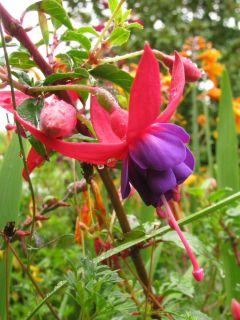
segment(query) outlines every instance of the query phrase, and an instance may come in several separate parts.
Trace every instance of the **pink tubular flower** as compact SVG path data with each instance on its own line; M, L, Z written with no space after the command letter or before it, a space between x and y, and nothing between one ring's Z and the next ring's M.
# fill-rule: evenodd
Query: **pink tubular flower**
M181 99L187 75L185 61L176 52L171 66L172 72L172 78L168 105L159 115L161 103L159 65L149 45L145 43L144 52L139 63L137 72L131 88L130 94L129 113L117 107L111 109L109 113L102 109L95 96L91 98L91 120L100 143L69 142L47 135L19 116L17 112L14 112L15 117L33 136L44 144L48 149L52 149L69 157L82 161L94 164L107 164L116 160L123 160L121 183L121 191L124 199L130 194L130 183L134 186L146 204L155 206L158 210L164 204L166 211L166 217L170 226L175 229L184 245L193 265L193 275L199 282L203 277L203 270L199 267L195 258L168 205L167 201L175 197L177 186L183 182L192 172L194 165L194 159L186 144L189 140L188 134L180 127L172 123L168 123Z
M232 299L231 304L231 309L232 319L235 320L240 320L240 304L236 299Z

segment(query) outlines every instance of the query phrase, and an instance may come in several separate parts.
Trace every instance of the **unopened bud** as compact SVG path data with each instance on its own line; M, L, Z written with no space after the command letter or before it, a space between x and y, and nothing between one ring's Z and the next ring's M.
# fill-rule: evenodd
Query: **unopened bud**
M25 237L30 235L32 233L30 231L26 231L19 229L15 232L15 235L18 235L20 238Z
M35 221L42 221L47 220L50 218L48 216L42 215L36 215L35 217Z
M8 123L8 124L5 125L6 130L8 131L15 130L16 129L16 125Z
M46 104L41 111L40 116L40 126L42 131L46 134L50 136L57 137L63 137L69 134L71 134L76 125L77 121L77 112L75 108L71 105L62 100L60 100L53 98L51 102Z
M240 304L236 299L232 299L231 304L231 309L232 319L235 320L240 320Z
M192 62L189 58L183 57L181 57L184 66L185 76L185 80L188 82L194 82L201 78L202 74L201 70L198 68L196 64ZM167 67L169 68L170 72L172 71L174 60L174 56L172 56L165 54L162 53L160 57L159 55L160 58Z

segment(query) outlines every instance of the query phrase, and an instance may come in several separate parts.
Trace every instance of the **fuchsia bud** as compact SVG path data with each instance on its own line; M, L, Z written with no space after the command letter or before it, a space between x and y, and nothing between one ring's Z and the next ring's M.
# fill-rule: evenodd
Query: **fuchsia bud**
M36 215L35 217L35 221L44 221L49 219L49 217L44 215Z
M15 232L15 235L17 235L21 238L23 238L30 235L32 233L30 231L26 231L19 229Z
M8 131L15 130L16 129L16 125L8 123L8 124L5 125L6 130Z
M121 108L114 108L110 114L110 118L111 124L112 129L117 136L122 139L123 138L125 137L127 131L128 115L127 111L126 111Z
M231 309L232 319L235 320L240 320L240 304L236 299L232 299L231 304Z
M177 233L182 242L189 257L192 263L193 269L192 273L194 278L198 281L202 281L202 280L204 276L204 270L201 268L199 266L195 256L194 255L187 241L178 224L175 219L175 218L167 201L164 195L161 196L161 201L162 201L166 209L166 212L168 220L169 226L174 229Z
M75 127L77 122L77 112L75 108L71 105L61 100L53 99L50 103L46 104L41 111L40 118L40 126L42 131L46 134L50 136L57 137L62 137L67 135L71 133Z
M185 57L182 57L181 56L184 67L185 75L185 80L189 82L193 82L198 80L201 76L202 75L201 70L197 67L198 66L189 59ZM174 56L169 55L162 53L161 52L161 57L160 57L162 61L170 70L171 73L172 69L174 61Z

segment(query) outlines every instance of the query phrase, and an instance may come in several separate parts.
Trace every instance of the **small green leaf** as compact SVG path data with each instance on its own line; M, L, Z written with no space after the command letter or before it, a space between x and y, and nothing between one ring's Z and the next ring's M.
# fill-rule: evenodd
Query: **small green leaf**
M82 45L87 51L89 51L91 47L91 43L89 39L81 33L76 31L68 30L62 35L61 40L66 41L76 41Z
M125 25L125 28L129 28L127 29L134 28L143 29L143 27L140 23L136 22L135 22L133 23L132 23Z
M121 21L124 22L128 17L131 13L132 11L132 9L128 9L130 10L126 10L122 15L122 17Z
M27 134L28 141L29 141L31 145L39 155L40 155L46 159L48 159L48 155L45 147L42 143L33 136L31 134Z
M99 35L99 33L91 26L83 26L85 27L81 27L77 29L77 32L82 33L89 33L94 35L98 37Z
M121 45L128 41L130 34L131 33L127 30L121 27L116 27L118 28L114 29L110 35L109 39L108 39L111 44L114 45Z
M35 63L34 61L30 59L30 55L28 53L24 52L14 52L9 55L9 62L11 66L23 69L28 69L33 67L37 65Z
M43 39L45 44L48 45L49 43L49 35L47 19L45 13L41 11L38 11L39 24Z
M43 100L33 99L26 99L21 103L17 109L17 111L20 117L37 127L38 125L40 112L43 106Z
M80 133L78 133L73 135L67 140L70 141L79 141L94 142L98 141L98 139L92 137L86 136Z
M89 76L89 74L87 70L86 69L78 68L75 72L59 73L52 74L45 79L43 84L46 85L56 82L58 80L63 79L80 78L88 78Z
M26 10L27 11L33 11L37 10L38 11L42 11L48 14L60 22L68 28L72 30L74 28L73 27L69 18L66 12L62 6L58 1L54 0L44 0L35 3L29 6Z
M85 51L74 49L70 50L66 53L73 58L79 59L80 60L87 59L88 57L88 53Z
M130 91L130 89L133 79L128 73L119 69L115 66L110 64L104 64L98 66L90 71L91 75L97 78L101 78L112 82L118 85L128 92Z

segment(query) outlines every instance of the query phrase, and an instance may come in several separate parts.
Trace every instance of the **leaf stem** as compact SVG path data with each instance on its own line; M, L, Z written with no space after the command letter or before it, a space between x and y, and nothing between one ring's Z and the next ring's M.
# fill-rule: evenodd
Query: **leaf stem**
M119 4L117 6L112 14L112 15L108 21L106 25L102 31L96 43L93 48L92 52L96 51L99 45L103 39L110 26L112 22L115 18L122 5L125 1L126 0L120 0Z

